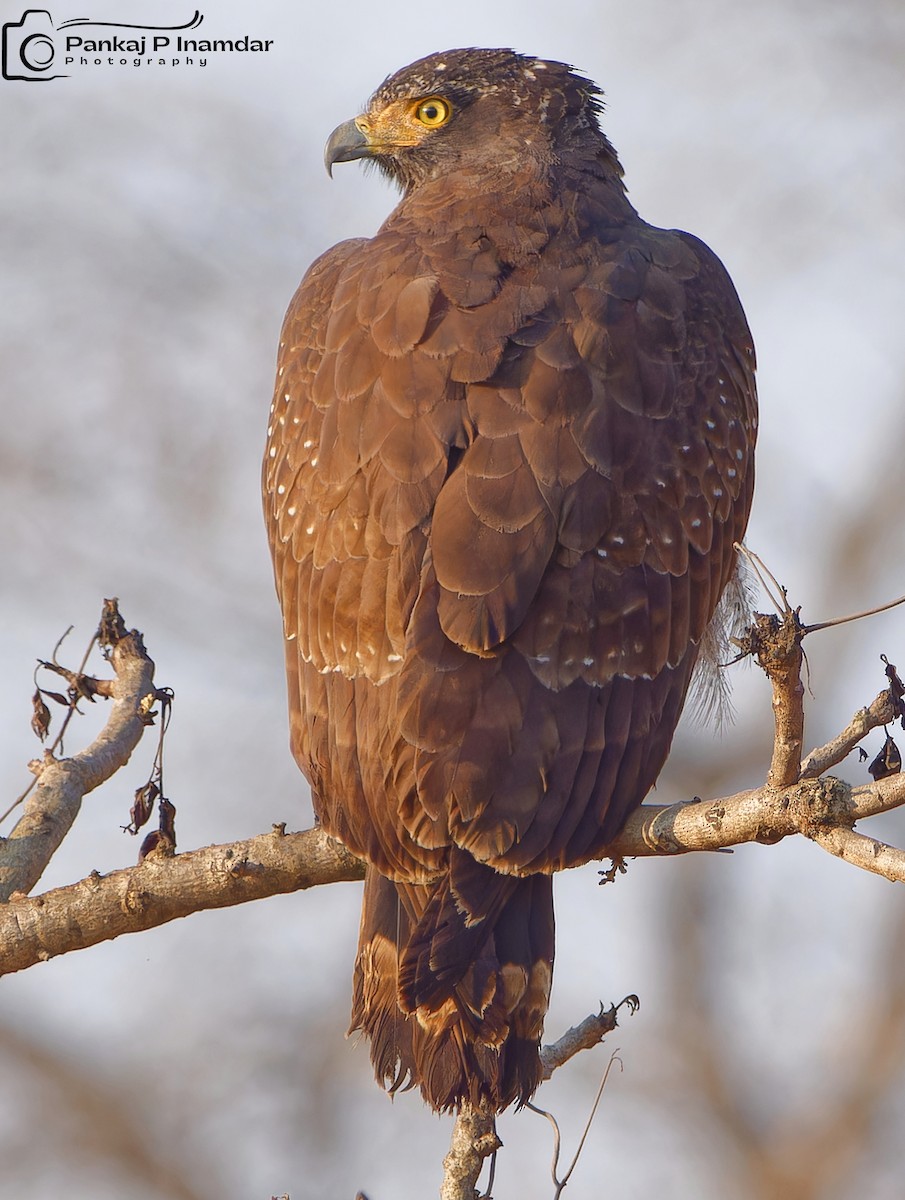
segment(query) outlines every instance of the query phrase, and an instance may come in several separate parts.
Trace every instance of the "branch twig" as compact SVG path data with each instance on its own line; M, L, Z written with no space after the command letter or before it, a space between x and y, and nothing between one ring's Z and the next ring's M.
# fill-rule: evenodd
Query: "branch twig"
M623 1065L616 1049L612 1054L604 1072L577 1148L570 1164L564 1175L560 1178L558 1173L561 1148L561 1133L558 1122L552 1113L530 1103L526 1106L532 1111L548 1120L552 1127L554 1139L554 1151L551 1166L551 1175L554 1188L553 1199L558 1200L568 1183L580 1158L610 1074L613 1065L618 1063L621 1071Z
M140 633L136 631L126 632L124 626L111 643L111 661L115 675L110 690L114 701L107 723L91 745L71 758L57 760L49 750L30 765L38 779L37 787L25 800L23 814L7 839L0 844L0 900L6 900L15 892L28 892L38 880L77 817L83 797L108 779L127 763L148 723L143 700L154 695L153 677L154 665L145 650Z
M590 1015L577 1025L571 1028L556 1042L542 1047L540 1056L543 1069L543 1080L550 1079L554 1071L576 1054L583 1050L592 1048L600 1043L606 1035L616 1029L618 1011L623 1005L627 1006L633 1015L638 1009L640 1005L637 995L626 996L618 1005L613 1005L605 1011L602 1005L599 1013Z
M899 714L896 701L887 687L869 706L861 709L856 713L847 727L840 734L825 745L811 751L801 764L801 779L816 778L841 762L863 739L872 729L892 724Z
M774 746L766 784L772 788L783 788L796 782L799 777L804 731L803 685L801 681L802 652L801 641L805 632L796 613L786 602L781 616L774 614L754 614L754 621L745 638L738 640L743 652L754 655L771 683L774 718Z

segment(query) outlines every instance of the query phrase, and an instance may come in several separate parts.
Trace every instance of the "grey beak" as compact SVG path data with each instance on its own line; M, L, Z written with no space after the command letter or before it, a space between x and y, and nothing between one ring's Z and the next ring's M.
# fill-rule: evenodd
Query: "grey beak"
M351 161L365 157L370 153L370 144L353 118L337 127L330 136L325 147L324 160L328 175L332 178L332 167L335 163Z

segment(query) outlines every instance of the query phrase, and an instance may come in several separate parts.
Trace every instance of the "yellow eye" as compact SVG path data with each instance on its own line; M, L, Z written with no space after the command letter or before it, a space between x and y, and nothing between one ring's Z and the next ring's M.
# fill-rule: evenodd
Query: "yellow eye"
M424 125L430 128L435 128L443 125L449 120L452 111L451 105L441 97L433 96L419 102L414 113L416 119Z

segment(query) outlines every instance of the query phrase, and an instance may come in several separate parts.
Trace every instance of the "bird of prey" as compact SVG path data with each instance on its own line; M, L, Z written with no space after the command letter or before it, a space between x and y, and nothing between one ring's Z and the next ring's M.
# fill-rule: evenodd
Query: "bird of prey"
M284 319L264 469L265 508L285 635L292 751L309 782L320 824L367 864L351 1023L368 1036L376 1077L389 1089L415 1084L437 1111L477 1104L494 1111L528 1100L540 1081L539 1047L554 959L552 873L602 856L663 767L700 647L733 573L752 498L756 408L753 343L734 286L717 257L696 237L644 223L627 198L617 154L600 127L601 91L569 66L500 49L461 49L430 55L387 78L359 116L338 127L327 142L326 165L364 158L401 187L402 199L373 237L342 241L312 263Z

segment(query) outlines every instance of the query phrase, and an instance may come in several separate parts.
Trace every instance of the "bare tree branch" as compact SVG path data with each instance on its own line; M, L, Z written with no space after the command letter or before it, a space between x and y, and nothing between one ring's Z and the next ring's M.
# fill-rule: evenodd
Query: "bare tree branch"
M456 1115L449 1152L444 1160L444 1177L440 1192L440 1200L474 1200L478 1197L477 1184L485 1159L503 1146L496 1133L494 1115L488 1111L467 1105ZM598 1045L606 1035L616 1029L618 1009L625 1003L633 1013L638 1007L637 997L629 996L619 1004L591 1015L565 1033L557 1042L543 1047L541 1053L544 1080L549 1080L555 1070L581 1051Z
M89 878L34 898L26 896L77 815L82 797L124 765L148 724L155 696L152 665L137 631L127 632L114 602L106 602L99 639L112 647L113 681L90 681L96 693L114 697L108 723L90 747L70 759L58 760L49 755L33 766L40 781L12 835L0 847L0 896L12 901L0 910L0 974L20 970L61 953L155 926L206 908L223 907L328 882L361 878L364 868L343 847L318 829L288 836L283 825L254 839L175 855L162 848L135 867ZM721 849L751 841L770 843L800 832L829 852L893 881L905 882L905 853L853 831L856 821L905 803L905 778L900 773L854 790L834 777L812 777L824 764L839 761L872 728L899 714L895 669L888 666L891 686L859 713L840 736L802 760L803 694L800 680L801 642L806 630L786 602L783 617L758 615L742 649L756 656L771 680L777 731L768 785L725 798L666 806L645 805L634 812L606 853L614 859Z
M0 911L0 974L8 974L75 949L83 949L126 933L140 932L205 909L225 907L327 883L364 878L364 865L319 828L287 836L283 826L275 826L272 832L232 844L213 846L182 854L151 853L136 866L102 876L95 872L79 882L31 898L17 892Z
M804 729L803 686L801 680L802 651L801 642L804 632L797 615L787 604L781 617L775 614L754 614L754 621L742 643L742 650L754 656L771 683L774 718L774 741L772 758L767 778L768 788L782 788L796 782L799 778Z
M857 833L853 830L839 827L814 830L810 836L821 848L851 864L881 876L892 882L905 882L905 852L876 839Z
M666 806L643 805L630 816L622 832L607 850L612 856L633 857L718 850L749 842L771 844L797 832L813 838L816 830L836 825L848 829L857 821L905 805L905 775L897 775L855 788L832 776L803 780L787 788L777 790L765 787L744 791L727 798Z
M103 729L91 745L71 758L57 760L50 751L29 766L38 777L38 786L25 798L23 814L7 839L0 843L0 900L7 900L14 892L28 892L38 880L77 817L83 797L108 779L127 763L149 722L149 702L154 700L154 664L146 653L140 632L123 630L110 643L112 647L110 659L116 676L108 688L105 680L99 694L109 692L113 698L110 715Z
M582 1050L592 1048L600 1043L606 1035L614 1030L617 1026L618 1009L626 1004L632 1013L637 1011L639 1004L637 996L632 995L627 997L618 1005L612 1005L607 1011L602 1008L599 1013L590 1015L577 1025L571 1028L556 1042L542 1047L541 1056L544 1080L550 1079L554 1071Z
M449 1152L444 1160L444 1176L440 1191L440 1200L478 1200L477 1183L485 1159L503 1146L496 1132L494 1117L489 1111L465 1104L455 1119Z
M154 853L138 865L101 876L95 872L81 881L31 898L17 892L0 911L0 974L13 973L57 955L160 925L203 909L224 907L327 883L362 879L364 865L320 829L288 834L278 825L273 832L242 841L174 855ZM645 805L631 815L623 831L608 850L615 857L645 857L718 850L748 842L772 843L800 832L834 855L894 881L905 882L905 855L852 832L854 822L905 804L905 775L900 774L854 789L832 777L802 781L786 789L757 788L727 798L666 806Z
M287 835L284 825L245 841L176 854L163 842L136 866L102 876L95 872L79 882L32 898L27 895L77 816L82 797L125 765L149 722L154 701L153 666L136 631L127 634L117 611L115 628L102 624L116 677L111 681L91 681L96 694L114 697L109 722L89 748L70 759L58 760L49 752L32 766L40 781L10 837L0 849L0 943L0 974L11 973L72 950L156 926L207 908L224 907L331 882L363 878L364 865L320 829ZM630 816L622 832L606 850L617 864L625 858L721 849L750 841L770 843L801 833L828 852L893 881L905 882L905 852L854 831L855 822L905 803L905 776L897 774L856 789L821 772L844 758L871 729L900 715L900 707L891 685L836 738L801 761L804 725L801 640L807 631L787 604L782 617L758 615L742 648L755 655L772 683L775 726L773 756L766 786L725 798L664 806L644 805ZM485 1159L500 1147L492 1113L466 1106L456 1116L440 1200L477 1200L476 1184ZM588 1018L542 1052L545 1078L578 1051L596 1044L616 1025L616 1007Z
M839 735L823 746L812 750L801 764L800 778L815 778L831 769L851 753L869 732L875 728L891 724L898 717L898 709L891 690L887 688L878 695L870 706L861 709L856 713L847 727Z

